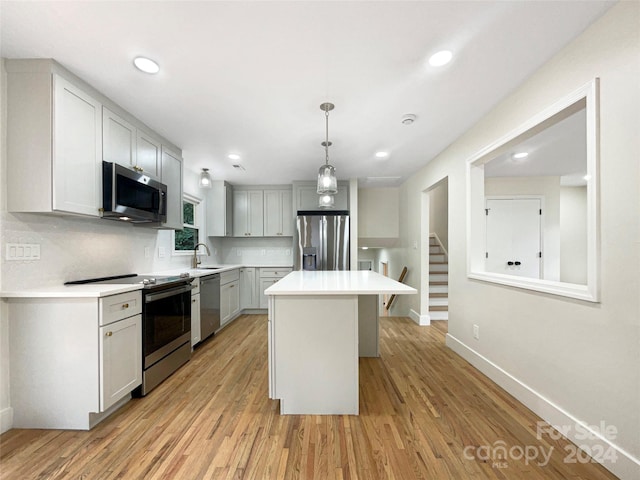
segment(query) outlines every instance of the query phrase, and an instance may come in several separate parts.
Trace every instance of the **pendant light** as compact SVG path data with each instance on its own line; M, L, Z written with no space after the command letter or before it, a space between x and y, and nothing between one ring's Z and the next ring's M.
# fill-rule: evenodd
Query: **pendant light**
M202 168L202 171L200 175L199 184L201 188L211 188L212 186L212 180L207 168Z
M329 195L333 195L337 193L337 180L334 167L329 164L329 158L328 149L331 144L328 139L328 126L329 112L334 109L334 104L330 103L324 103L319 106L325 112L326 128L326 140L322 144L325 148L325 164L320 167L318 172L317 193L322 196Z
M320 194L319 197L318 207L323 208L329 209L334 207L334 195L326 194Z

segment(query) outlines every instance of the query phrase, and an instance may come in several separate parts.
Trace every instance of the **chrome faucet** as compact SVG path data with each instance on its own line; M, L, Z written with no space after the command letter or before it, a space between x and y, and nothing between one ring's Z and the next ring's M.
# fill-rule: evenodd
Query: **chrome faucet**
M194 250L194 255L192 261L192 268L196 269L201 262L198 258L197 255L199 246L204 246L209 257L211 254L209 249L207 245L203 243L199 243L195 245Z

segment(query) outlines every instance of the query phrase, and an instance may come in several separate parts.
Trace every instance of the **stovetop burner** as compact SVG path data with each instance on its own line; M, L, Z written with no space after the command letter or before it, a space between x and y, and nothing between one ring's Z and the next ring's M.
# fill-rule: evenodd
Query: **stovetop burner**
M106 284L142 284L146 288L153 288L177 283L186 282L192 280L188 272L173 276L161 276L139 275L134 273L114 276L80 280L65 282L65 285L77 285L93 283Z

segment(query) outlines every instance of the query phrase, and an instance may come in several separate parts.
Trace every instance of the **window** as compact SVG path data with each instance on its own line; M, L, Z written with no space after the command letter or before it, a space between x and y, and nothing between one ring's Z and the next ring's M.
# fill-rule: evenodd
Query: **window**
M174 231L174 254L178 255L187 253L192 254L196 244L200 243L201 220L201 209L200 200L189 195L184 195L183 202L183 229Z

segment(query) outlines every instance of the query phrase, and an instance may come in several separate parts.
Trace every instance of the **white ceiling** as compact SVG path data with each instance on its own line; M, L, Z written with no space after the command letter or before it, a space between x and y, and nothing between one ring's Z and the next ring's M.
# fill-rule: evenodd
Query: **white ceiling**
M585 175L587 175L587 127L586 108L583 108L532 136L522 134L526 138L509 149L504 153L490 160L484 167L485 177L561 176L561 184L565 186L581 186L586 185ZM513 154L518 152L526 152L528 156L522 159L513 159Z
M486 1L456 2L350 1L227 2L209 1L45 2L1 1L1 56L11 58L53 58L181 148L188 169L210 168L214 177L236 184L276 184L315 178L318 167L324 162L324 114L318 106L327 100L336 105L329 122L330 158L340 179L359 178L362 186L398 185L444 149L540 66L614 4L609 1ZM131 61L139 54L158 60L162 72L152 76L135 71ZM425 64L431 54L444 48L454 51L454 61L438 70ZM234 170L226 154L239 152L245 171ZM401 125L401 117L409 112L418 116L413 126ZM380 149L391 153L388 159L376 159L373 154ZM365 177L396 177L367 181Z

